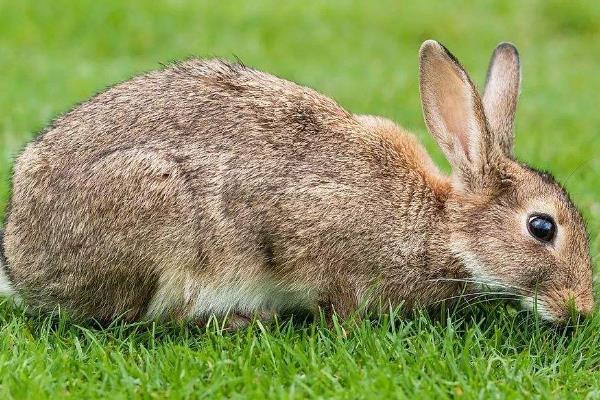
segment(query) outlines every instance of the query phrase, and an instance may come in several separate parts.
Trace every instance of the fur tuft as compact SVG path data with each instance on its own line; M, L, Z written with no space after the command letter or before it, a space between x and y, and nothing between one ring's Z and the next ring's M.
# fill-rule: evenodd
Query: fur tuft
M0 297L12 297L15 293L9 280L4 271L4 266L0 260Z
M5 268L1 260L0 262L0 297L12 297L15 293L9 280L4 269Z
M15 293L9 280L5 269L6 267L6 261L4 255L4 231L0 229L0 296L5 297L12 297Z

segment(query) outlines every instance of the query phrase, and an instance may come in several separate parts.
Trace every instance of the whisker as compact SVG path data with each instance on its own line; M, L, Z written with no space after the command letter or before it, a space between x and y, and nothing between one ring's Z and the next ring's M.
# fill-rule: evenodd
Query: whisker
M458 295L450 296L434 302L430 304L432 306L446 301L463 298L466 302L473 298L478 298L482 296L497 295L507 295L507 292L501 291L499 292L483 292L465 293ZM510 294L516 296L522 296L517 294Z
M461 313L468 309L468 308L473 307L480 304L504 300L513 300L516 298L512 296L506 296L504 297L503 297L484 298L475 302L468 304L461 308L458 312Z
M527 298L525 296L518 294L503 292L490 292L490 294L498 294L498 296L489 296L488 293L483 293L470 299L466 302L467 304L460 309L459 308L459 313L470 307L484 302L488 302L502 300L513 300ZM482 300L472 302L472 301L478 299Z
M485 295L486 294L479 292L481 293L475 293L474 295L464 294L460 295L462 296L453 296L453 298L460 298L465 302L467 306L471 305L471 302ZM452 309L454 313L455 312L457 311L457 307L460 303L460 302L456 304L457 305Z
M430 282L452 282L469 283L486 284L486 282L474 279L475 278L434 278L436 279L431 279L427 281Z
M572 170L570 174L565 178L564 183L566 185L570 179L579 169L592 161L594 161L594 158L589 158L591 159L585 160Z
M530 289L509 284L498 282L493 282L483 281L472 278L465 279L459 278L438 278L429 280L431 282L445 282L443 281L451 282L474 283L486 286L517 290L525 292L529 294L534 294L535 292Z

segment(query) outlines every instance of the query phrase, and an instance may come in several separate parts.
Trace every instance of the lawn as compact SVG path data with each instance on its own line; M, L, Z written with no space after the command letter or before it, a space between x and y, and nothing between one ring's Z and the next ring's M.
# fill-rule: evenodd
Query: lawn
M226 1L222 2L62 1L45 2L0 0L0 216L8 200L10 170L15 154L55 116L107 86L170 61L190 56L240 58L244 63L312 87L331 96L352 112L379 114L392 118L415 132L444 168L448 166L425 130L418 95L417 52L421 41L432 37L449 46L481 85L492 48L500 41L513 41L522 52L523 87L517 119L516 155L537 167L550 170L567 188L587 219L596 270L600 259L600 114L597 103L600 90L600 6L596 2L522 1L483 2L449 1L434 4L419 1L345 2ZM238 333L223 333L214 325L205 330L180 326L117 324L103 329L92 326L80 326L62 318L58 322L29 316L7 304L0 305L0 398L193 398L210 397L257 398L272 397L295 398L434 398L600 398L600 312L568 333L539 323L536 318L499 302L405 318L386 316L380 320L327 328L320 322L283 321L266 327L258 323Z

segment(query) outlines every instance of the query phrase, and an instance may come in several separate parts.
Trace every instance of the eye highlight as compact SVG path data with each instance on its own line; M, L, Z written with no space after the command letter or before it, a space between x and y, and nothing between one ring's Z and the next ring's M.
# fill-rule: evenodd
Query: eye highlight
M528 217L527 223L527 227L530 234L537 239L543 242L551 242L554 238L556 231L556 225L552 217L548 215L544 214L534 214Z

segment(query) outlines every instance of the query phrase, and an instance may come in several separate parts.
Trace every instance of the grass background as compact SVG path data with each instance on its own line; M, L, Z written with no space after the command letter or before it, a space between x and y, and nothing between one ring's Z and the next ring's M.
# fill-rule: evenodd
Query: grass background
M600 7L596 1L507 1L495 2L445 1L434 4L419 1L327 2L229 1L225 2L59 1L48 2L0 0L0 216L7 203L11 162L22 146L55 116L108 85L166 62L191 56L239 57L247 64L312 87L331 96L353 112L387 115L417 133L441 165L447 166L423 125L418 95L417 52L421 41L432 37L446 44L462 61L477 82L482 83L491 49L500 41L513 41L522 52L523 87L517 119L516 154L535 166L550 170L565 184L588 221L593 256L600 253L600 114L597 101L600 90ZM205 397L364 398L417 397L508 398L600 398L600 318L598 314L572 332L561 332L538 324L535 318L499 304L401 320L391 318L328 330L319 324L255 325L236 334L223 334L213 327L205 331L180 326L118 325L105 329L76 326L62 319L57 324L42 318L28 317L6 304L0 306L0 398L198 398Z

